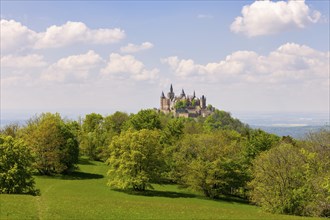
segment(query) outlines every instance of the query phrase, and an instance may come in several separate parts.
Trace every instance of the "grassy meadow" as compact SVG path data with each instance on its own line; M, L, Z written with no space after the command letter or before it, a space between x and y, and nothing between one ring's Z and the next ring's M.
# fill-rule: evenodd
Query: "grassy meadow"
M79 170L68 176L62 177L56 177L36 176L36 182L37 188L41 190L41 196L17 195L0 194L0 219L112 219L319 219L317 218L306 218L294 216L280 215L275 215L263 212L260 208L237 201L219 200L216 201L208 199L199 194L180 189L175 185L154 185L155 189L144 194L135 194L113 190L106 186L107 179L106 174L108 167L102 163L98 162L91 162L87 160L81 160L79 166Z

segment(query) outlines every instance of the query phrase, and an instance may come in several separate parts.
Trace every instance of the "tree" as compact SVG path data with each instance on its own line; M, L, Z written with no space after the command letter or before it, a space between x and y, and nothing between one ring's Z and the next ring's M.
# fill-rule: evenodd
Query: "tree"
M129 130L121 133L120 136L114 137L114 138L110 146L110 150L111 154L107 162L110 167L108 174L109 178L108 185L115 188L124 189L133 188L134 190L143 191L147 188L152 188L151 183L159 181L159 179L163 164L163 159L161 153L161 147L159 143L159 131L143 129L138 131Z
M175 178L173 175L174 171L175 163L173 159L173 155L174 153L177 149L176 145L178 141L182 138L183 134L184 124L184 119L182 118L173 118L168 121L168 122L165 127L161 132L160 141L163 147L163 151L164 159L166 166L166 167L163 174L164 175L164 179L166 179L172 182L175 182Z
M249 127L237 119L232 118L230 113L224 111L216 110L212 114L207 117L204 122L204 127L206 131L225 130L234 130L242 134L244 134L248 133L249 129Z
M79 150L78 141L68 125L64 121L59 114L44 113L28 121L28 125L22 130L22 137L31 151L35 159L33 165L39 172L39 173L48 175L67 172L75 168L75 165L78 161Z
M82 129L82 133L80 145L83 155L87 155L90 159L94 160L98 160L100 159L99 155L105 147L106 146L105 139L106 141L105 133L105 129L103 125L104 121L103 116L99 114L93 113L86 115L85 119L83 120Z
M128 114L123 112L116 111L113 115L107 116L109 117L104 118L105 128L108 132L112 130L114 132L117 134L118 134L121 132L122 128L125 123L129 118Z
M181 100L175 103L175 109L182 109L186 108L188 104L186 100Z
M12 194L31 194L35 195L39 192L35 188L35 183L32 174L32 166L31 166L33 159L29 149L22 140L17 140L10 136L0 135L0 193Z
M5 126L3 127L5 128L0 129L0 134L6 135L14 137L14 138L18 136L18 133L20 129L20 125L17 123L12 123L10 124L9 124Z
M270 149L269 151L262 152L255 160L253 164L253 170L254 178L249 184L250 188L251 200L268 211L277 213L312 216L329 216L330 212L330 188L329 184L330 176L330 157L329 148L321 154L304 144L300 146L295 146L291 144L281 143L280 145Z
M222 195L227 195L238 194L238 190L245 185L247 179L244 169L243 156L242 158L240 143L239 145L240 135L234 131L218 131L217 133L190 135L185 136L179 144L179 151L175 156L177 175L180 183L188 187L203 192L207 197L216 198Z
M275 146L279 144L280 140L280 138L274 134L270 134L260 129L255 129L257 130L251 130L249 133L245 146L245 151L244 153L246 158L248 162L250 162L258 155L262 152L270 149ZM285 141L284 138L283 141Z
M126 130L130 128L132 128L136 130L146 129L150 130L157 129L161 129L161 123L159 114L154 110L150 109L146 109L148 110L142 110L140 111L136 114L131 116L129 120L127 122L125 126L126 126Z

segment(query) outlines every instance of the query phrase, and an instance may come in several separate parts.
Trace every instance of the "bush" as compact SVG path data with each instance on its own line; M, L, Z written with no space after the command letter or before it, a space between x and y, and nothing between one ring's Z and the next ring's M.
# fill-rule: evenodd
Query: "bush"
M13 194L38 194L38 190L35 189L35 184L34 180L32 176L32 170L31 166L32 162L32 157L29 150L26 146L22 140L17 140L10 136L5 136L1 135L0 138L0 193Z

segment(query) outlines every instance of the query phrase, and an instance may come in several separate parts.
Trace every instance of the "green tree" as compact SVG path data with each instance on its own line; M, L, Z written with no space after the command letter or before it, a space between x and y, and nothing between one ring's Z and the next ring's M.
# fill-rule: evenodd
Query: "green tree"
M31 154L29 149L22 140L17 140L10 136L0 135L0 193L13 194L31 194L35 195L39 192L35 188L35 182L32 175L32 164L33 158Z
M51 174L67 172L75 168L75 165L78 161L79 150L78 141L68 125L64 121L59 114L44 113L28 121L28 125L22 130L22 137L30 149L35 159L33 166L42 174L51 175Z
M82 133L81 137L80 148L82 152L82 154L87 156L91 159L94 160L98 160L100 159L99 155L106 147L106 137L104 125L104 120L102 115L94 113L92 113L87 115L83 121L82 128Z
M268 151L262 152L255 160L253 164L253 170L254 178L249 184L250 188L251 200L265 209L271 212L299 215L314 216L329 216L330 212L330 188L329 184L330 176L330 157L329 148L321 153L315 150L315 143L311 142L313 147L303 144L299 146L293 146L292 144L282 143L278 146L272 148Z
M212 114L207 117L204 122L204 127L206 131L225 130L234 130L242 134L244 134L248 133L249 129L249 127L237 119L233 118L229 112L222 111L218 110L215 110Z
M247 160L247 161L251 162L254 158L262 152L270 149L273 147L278 145L280 141L279 137L273 134L270 134L260 129L255 129L257 130L252 130L250 131L245 144L245 151L244 153ZM283 141L287 141L287 137L286 139L283 139Z
M175 103L175 109L182 109L186 108L188 104L186 100L181 100Z
M215 133L192 135L186 135L179 144L179 151L175 156L177 175L180 183L188 187L203 192L206 196L214 198L224 195L230 195L234 194L238 195L239 190L245 185L247 179L244 170L243 158L241 153L242 149L239 143L240 135L234 131L219 131Z
M163 177L169 181L174 182L175 182L174 172L175 162L173 159L173 154L176 152L177 148L177 144L178 140L180 140L184 134L183 132L184 126L184 119L182 118L173 118L171 119L170 119L165 127L161 132L161 134L160 141L163 147L163 151L164 159L166 166L164 170Z
M115 188L124 189L133 188L134 190L143 191L147 188L152 188L151 183L159 181L161 171L163 164L163 159L161 153L161 146L159 142L160 135L158 131L144 129L137 131L129 130L120 134L121 135L114 138L110 146L110 150L111 154L107 162L110 167L108 174L109 178L108 185Z
M110 131L112 131L118 134L120 133L125 123L129 118L129 117L127 113L117 111L113 114L104 118L105 129L109 132Z
M0 134L6 135L14 137L14 138L18 136L19 131L21 127L18 123L12 123L10 124L9 124L0 129Z
M126 126L126 130L130 128L137 130L146 129L152 130L155 129L161 129L161 123L159 114L154 110L152 109L148 109L146 110L141 110L136 114L131 116L125 125Z

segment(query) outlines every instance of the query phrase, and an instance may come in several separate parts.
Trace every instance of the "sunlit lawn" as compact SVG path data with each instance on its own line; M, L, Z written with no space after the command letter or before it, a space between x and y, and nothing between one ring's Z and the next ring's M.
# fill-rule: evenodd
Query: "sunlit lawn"
M0 195L1 203L0 218L3 219L305 219L300 217L280 215L274 215L263 212L260 208L250 205L238 202L230 201L216 201L208 199L200 195L186 191L182 189L178 189L176 185L155 185L154 191L149 191L143 195L135 194L112 190L106 186L107 176L106 178L107 166L99 162L89 162L84 159L79 166L80 170L65 178L57 177L36 177L37 186L41 191L41 196L15 195Z

